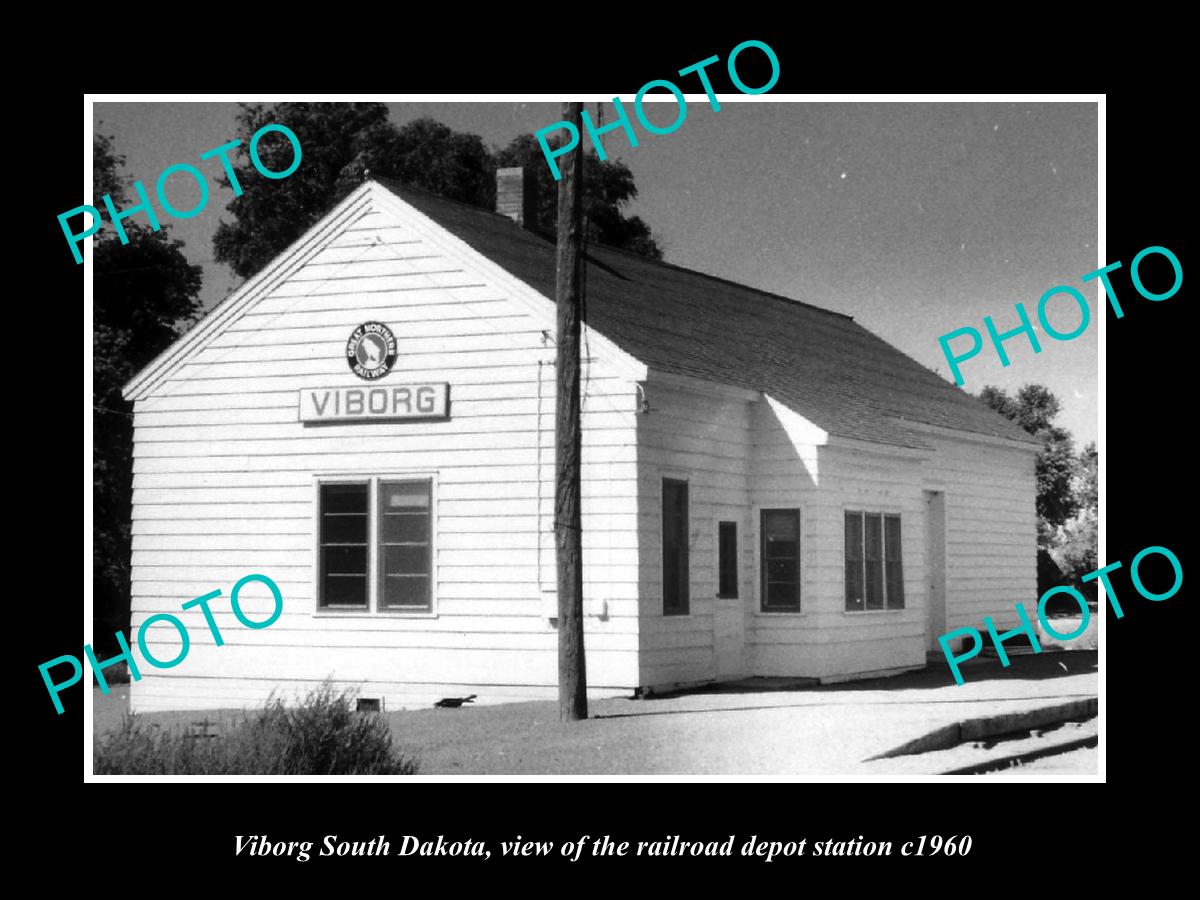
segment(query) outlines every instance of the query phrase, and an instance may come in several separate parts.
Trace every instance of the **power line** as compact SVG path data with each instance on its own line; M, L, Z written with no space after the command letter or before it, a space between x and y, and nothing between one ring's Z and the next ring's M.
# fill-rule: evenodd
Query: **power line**
M98 412L125 416L131 419L134 419L134 414L126 411L113 409L99 404L93 404L93 412Z

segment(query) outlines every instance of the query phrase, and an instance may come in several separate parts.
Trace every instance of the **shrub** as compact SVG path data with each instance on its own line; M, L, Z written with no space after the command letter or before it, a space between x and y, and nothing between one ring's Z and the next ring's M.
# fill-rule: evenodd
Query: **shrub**
M94 749L95 774L260 774L283 775L314 774L415 774L418 762L401 755L394 746L392 734L385 719L378 715L356 712L354 691L338 692L326 681L298 706L287 708L279 697L271 696L264 708L230 723L214 736L188 729L173 729L147 722L138 715L127 715L118 729L104 736Z

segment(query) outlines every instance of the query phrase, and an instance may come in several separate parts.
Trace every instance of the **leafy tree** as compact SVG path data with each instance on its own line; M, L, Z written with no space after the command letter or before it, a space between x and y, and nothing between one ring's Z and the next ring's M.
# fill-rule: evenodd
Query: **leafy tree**
M275 106L244 105L238 117L238 137L242 142L230 158L243 193L230 202L227 208L236 218L232 224L222 221L213 239L216 259L227 264L241 277L250 277L294 241L355 185L345 185L342 170L359 158L365 140L384 133L388 125L386 107L382 104L339 103L335 104L282 103ZM256 130L270 123L284 123L296 134L302 149L301 164L288 178L272 182L267 189L249 157L249 143ZM291 144L280 134L268 134L258 144L262 161L268 168L279 171L290 165ZM228 187L229 179L222 174L220 181Z
M462 202L491 209L495 200L495 161L479 136L457 132L430 118L424 117L397 127L386 123L374 132L364 135L356 158L348 169L356 175L358 168ZM361 182L361 177L356 177L341 188L347 193Z
M1053 554L1064 573L1072 582L1079 583L1082 576L1096 570L1098 566L1098 454L1095 442L1087 444L1077 458L1073 484L1073 490L1079 502L1079 511L1058 530L1057 545ZM1096 581L1079 586L1084 593L1094 597L1096 593Z
M661 259L663 255L647 224L638 216L626 217L620 209L638 196L631 171L625 164L616 160L601 161L594 151L588 151L584 161L584 214L586 219L588 239L654 259ZM520 135L496 155L498 167L523 166L536 177L538 226L553 232L557 226L557 183L553 178L540 146L532 135ZM552 140L550 145L555 148L560 145Z
M979 396L987 405L1016 423L1042 443L1036 462L1038 529L1039 549L1048 551L1053 544L1057 529L1078 511L1080 501L1073 489L1073 480L1077 466L1073 439L1067 430L1053 424L1061 408L1059 400L1044 385L1030 384L1020 388L1014 396L1001 389L990 385L983 388Z
M170 239L166 227L156 232L140 222L124 220L129 243L122 245L113 228L101 229L93 239L93 577L96 642L113 642L113 631L129 629L129 571L131 551L130 526L132 479L132 406L121 397L121 387L173 341L199 311L200 267L188 264L179 241ZM102 196L108 193L118 208L128 205L125 182L119 171L125 160L114 151L111 137L97 135L93 145L94 206L103 210Z
M477 135L461 133L426 117L398 126L389 121L386 105L375 103L282 103L271 105L245 105L238 117L238 136L243 142L230 157L244 193L228 205L234 221L220 223L214 240L215 256L243 277L249 277L268 263L369 175L389 178L462 202L489 209L494 208L496 167L533 162L539 193L539 224L549 229L555 227L557 187L532 136L525 134L494 155ZM629 168L618 162L599 162L592 153L587 159L585 208L591 238L657 259L662 255L641 218L624 216L619 209L637 195ZM261 190L262 176L254 169L247 153L251 137L261 126L275 122L285 124L295 132L302 148L302 162L293 174ZM291 163L292 146L279 134L266 134L258 146L264 165L278 172Z

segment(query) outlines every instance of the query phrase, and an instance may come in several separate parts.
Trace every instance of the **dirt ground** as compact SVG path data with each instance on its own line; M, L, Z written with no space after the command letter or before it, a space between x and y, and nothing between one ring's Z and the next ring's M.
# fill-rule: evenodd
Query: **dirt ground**
M703 774L792 776L916 774L910 761L864 763L867 758L957 720L1060 703L1097 694L1097 653L1084 651L1016 657L1006 670L996 660L976 659L964 665L965 685L955 685L944 665L892 678L786 690L753 689L685 694L655 699L611 699L592 702L587 722L559 723L554 701L386 712L399 746L419 759L421 775L485 774L500 775L575 774ZM117 723L128 702L126 686L103 698L96 690L94 729L98 735ZM146 718L167 725L219 719L228 713L153 713ZM1096 774L1096 754L1080 753L1058 762L1074 775ZM1055 765L1046 759L1038 769Z

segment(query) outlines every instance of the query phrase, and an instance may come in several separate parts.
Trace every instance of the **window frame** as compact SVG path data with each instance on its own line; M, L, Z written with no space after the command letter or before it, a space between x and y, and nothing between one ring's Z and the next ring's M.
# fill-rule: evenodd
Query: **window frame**
M315 512L317 554L314 583L314 591L320 609L328 612L361 614L370 612L371 604L372 543L374 530L372 519L372 484L369 478L361 477L349 479L326 480L318 484L316 491ZM325 605L322 596L325 585L325 577L323 551L327 544L321 539L325 515L321 501L322 487L334 485L356 486L365 488L366 502L366 526L365 545L366 569L363 574L364 584L364 605Z
M397 476L378 478L375 483L376 517L376 540L374 545L377 583L376 603L379 612L406 612L427 613L432 611L432 590L434 575L434 561L432 551L433 513L431 480L422 478L405 478ZM385 542L383 525L388 512L381 507L385 485L408 485L413 484L422 485L425 489L424 506L427 529L424 542ZM386 546L423 546L427 570L422 574L426 582L425 602L419 605L407 604L387 605L387 557ZM408 578L417 577L409 572L398 576Z
M690 543L691 499L690 482L686 475L669 472L660 472L660 535L662 568L660 577L661 613L663 618L685 618L691 615L691 594L690 573L692 557ZM682 536L682 547L685 564L683 568L681 583L683 598L682 608L667 610L667 553L665 503L667 481L683 485L684 495L684 516Z
M378 470L370 472L327 472L314 474L312 492L313 512L310 518L313 527L312 614L313 618L413 618L426 619L439 617L438 590L438 471L422 469L418 470ZM382 570L379 541L381 530L380 523L379 496L382 483L425 481L429 486L429 608L382 606L381 582ZM368 593L366 607L332 607L323 605L323 586L321 566L321 488L323 484L366 484L368 489L368 564L367 571Z
M904 612L910 608L907 604L907 592L905 588L903 536L903 511L894 507L884 507L868 508L859 504L858 506L843 506L842 513L843 534L841 544L842 549L843 615L875 615ZM846 569L847 560L846 545L846 519L847 515L858 515L861 529L862 560L863 609L848 609ZM880 574L883 607L879 608L866 608L866 573L867 555L865 516L878 516L881 522L880 543ZM892 606L887 587L887 521L890 517L900 521L900 566L901 606Z
M804 515L802 506L769 506L755 505L756 553L758 564L757 591L756 614L767 616L801 616L806 615L803 602L804 556L805 541L803 539ZM765 514L771 512L795 512L797 525L797 540L796 609L766 608L767 597L766 534L764 526Z

